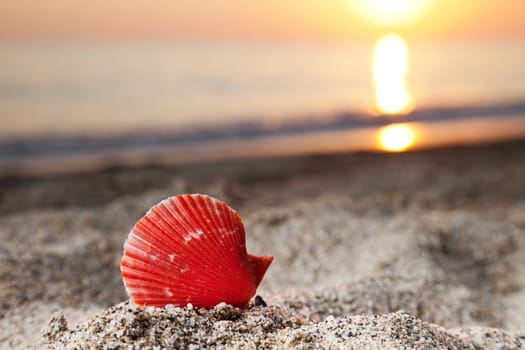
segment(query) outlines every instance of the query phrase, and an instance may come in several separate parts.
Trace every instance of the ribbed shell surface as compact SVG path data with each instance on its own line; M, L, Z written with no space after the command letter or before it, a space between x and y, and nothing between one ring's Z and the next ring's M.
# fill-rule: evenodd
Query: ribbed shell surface
M152 207L134 226L124 245L124 255L121 261L121 271L126 290L137 305L162 306L167 304L184 305L190 303L199 307L211 307L223 301L238 307L244 307L255 293L258 282L254 274L254 269L246 251L244 226L238 214L223 202L205 195L192 195L188 194L169 198ZM264 257L268 262L264 268L263 275L272 258Z

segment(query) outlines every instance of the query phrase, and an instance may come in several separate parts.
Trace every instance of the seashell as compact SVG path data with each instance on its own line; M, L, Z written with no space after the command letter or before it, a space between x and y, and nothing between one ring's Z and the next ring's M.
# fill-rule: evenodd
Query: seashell
M207 195L193 194L186 194L168 198L152 207L134 226L124 245L124 252L120 267L125 287L135 304L143 306L164 306L168 304L183 306L190 303L198 307L210 308L222 302L238 307L245 307L253 296L265 273L274 258L270 255L256 256L247 253L245 242L245 229L239 214L224 203Z

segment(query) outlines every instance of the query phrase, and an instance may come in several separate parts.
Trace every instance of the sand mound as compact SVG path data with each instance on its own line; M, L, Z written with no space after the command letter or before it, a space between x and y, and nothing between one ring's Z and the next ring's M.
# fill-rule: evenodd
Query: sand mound
M169 305L164 308L139 308L128 302L122 302L93 317L86 323L72 330L67 330L67 323L62 315L56 315L49 323L44 336L50 348L116 348L139 349L149 348L178 349L226 348L237 349L307 349L314 348L397 349L404 348L427 349L441 348L454 349L505 349L525 346L525 335L516 335L499 330L487 329L465 329L449 331L439 326L422 321L402 311L385 315L336 317L330 316L320 322L309 321L285 308L274 306L251 306L245 311L221 303L211 310L197 309L190 305L182 308Z

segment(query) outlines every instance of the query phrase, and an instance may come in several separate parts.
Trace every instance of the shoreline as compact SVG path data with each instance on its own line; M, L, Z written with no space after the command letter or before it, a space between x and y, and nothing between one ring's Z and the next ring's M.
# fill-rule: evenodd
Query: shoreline
M300 157L306 155L358 152L376 152L384 150L378 139L383 127L399 123L409 126L415 136L415 143L409 146L410 151L422 150L463 145L470 145L517 140L525 138L525 101L518 100L513 102L494 104L419 109L405 115L380 115L372 117L363 113L345 112L324 116L277 120L265 120L248 122L228 123L211 128L204 125L179 130L173 129L143 131L84 135L42 135L37 137L7 138L0 142L0 175L22 176L27 175L44 175L99 171L109 167L140 168L146 165L164 167L204 162L276 157Z

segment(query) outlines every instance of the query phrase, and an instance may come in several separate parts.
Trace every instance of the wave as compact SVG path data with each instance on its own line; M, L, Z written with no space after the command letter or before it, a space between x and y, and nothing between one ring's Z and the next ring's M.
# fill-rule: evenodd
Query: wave
M101 152L138 149L144 149L160 147L209 143L239 139L248 139L278 136L297 135L364 128L379 127L392 123L407 122L423 122L428 123L459 120L473 118L495 118L507 116L517 116L525 118L525 99L516 101L489 105L450 107L443 107L419 109L408 114L395 116L383 115L372 117L363 113L347 112L321 118L308 116L292 120L284 120L277 125L268 125L267 121L253 122L244 122L213 127L205 127L169 132L161 131L144 134L140 133L135 133L102 137L98 136L58 136L54 135L26 138L20 138L0 141L0 161L12 161L27 158L34 158L70 155L94 154Z

